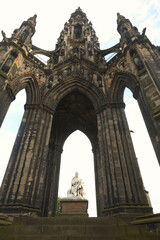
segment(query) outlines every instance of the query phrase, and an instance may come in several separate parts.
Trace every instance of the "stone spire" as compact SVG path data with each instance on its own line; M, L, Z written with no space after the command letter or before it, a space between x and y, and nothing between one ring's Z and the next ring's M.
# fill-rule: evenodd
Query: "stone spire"
M53 65L70 58L76 57L80 59L86 59L95 63L99 61L99 50L100 52L98 39L95 32L95 31L92 26L92 23L87 20L86 14L82 11L80 7L79 8L75 10L75 12L71 14L69 21L64 24L64 28L61 32L57 42L55 51L53 55L53 59L51 59L50 64Z
M34 16L29 18L27 21L34 29L36 25L36 20L37 16L36 13Z
M80 7L78 7L78 10L77 8L73 14L72 12L69 22L72 22L73 19L75 22L76 18L77 20L80 19L84 21L88 21L88 20L85 13L82 11Z
M12 39L15 39L26 45L29 49L30 48L32 44L31 39L33 35L35 32L36 21L37 15L33 15L35 16L29 18L28 20L23 22L21 25L19 29L15 29L12 35Z
M120 43L121 43L121 47L123 47L125 43L134 39L135 39L136 36L140 35L137 28L133 26L129 19L127 19L119 13L117 13L117 26L118 24L117 29L118 31L121 36Z

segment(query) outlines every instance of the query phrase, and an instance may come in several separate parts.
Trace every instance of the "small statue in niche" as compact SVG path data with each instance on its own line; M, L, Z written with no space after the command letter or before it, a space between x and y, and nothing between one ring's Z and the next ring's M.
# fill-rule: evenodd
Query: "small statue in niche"
M99 87L102 87L102 80L101 76L98 75L97 79Z
M12 57L10 58L8 58L2 68L2 71L6 73L8 73L13 63L13 61Z
M84 67L82 65L80 68L80 73L83 74L84 74Z
M63 78L63 74L62 73L58 73L58 82L61 82Z
M92 45L89 41L88 46L88 52L89 56L92 56L93 55L92 51L93 47L92 49Z
M66 55L65 54L65 44L64 41L61 47L59 55L62 56Z
M136 66L139 71L143 69L144 67L143 63L141 61L138 56L135 56L133 59L134 62Z
M82 48L80 48L80 55L82 58L85 54L85 50Z
M77 172L76 171L75 176L72 180L71 183L71 187L67 192L67 198L72 199L85 199L84 184L84 183L80 177L79 179L79 173Z
M59 58L59 54L58 53L54 53L53 56L53 63L56 64L58 63Z
M67 70L67 75L69 76L71 73L71 68L70 66Z
M142 71L140 70L144 69L144 65L140 59L136 51L134 50L130 52L131 56L136 67L138 71Z
M89 82L90 80L92 83L93 79L93 75L94 74L90 73L88 75Z

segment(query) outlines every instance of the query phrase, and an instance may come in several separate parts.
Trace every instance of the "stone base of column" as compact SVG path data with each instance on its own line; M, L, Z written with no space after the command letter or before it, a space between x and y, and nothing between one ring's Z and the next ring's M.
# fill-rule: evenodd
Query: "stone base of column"
M74 199L61 199L60 204L60 215L63 216L81 216L85 217L84 216L88 217L88 211L87 213L88 207L88 200Z
M26 215L31 216L41 216L41 212L40 209L36 209L28 206L16 205L2 205L4 206L0 206L0 213L12 215L24 215L28 216Z
M104 208L103 213L102 211L102 216L106 216L122 214L126 215L129 214L129 215L132 214L136 216L141 215L152 214L153 212L152 207L151 207L147 205L136 205L119 204L119 205L108 208Z

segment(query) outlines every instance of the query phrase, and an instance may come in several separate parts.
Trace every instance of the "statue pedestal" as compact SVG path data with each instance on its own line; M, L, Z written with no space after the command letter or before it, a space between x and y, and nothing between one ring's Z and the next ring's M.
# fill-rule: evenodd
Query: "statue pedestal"
M61 216L84 216L88 217L87 208L88 210L88 200L80 199L69 199L65 198L67 199L61 199L60 203L61 211Z

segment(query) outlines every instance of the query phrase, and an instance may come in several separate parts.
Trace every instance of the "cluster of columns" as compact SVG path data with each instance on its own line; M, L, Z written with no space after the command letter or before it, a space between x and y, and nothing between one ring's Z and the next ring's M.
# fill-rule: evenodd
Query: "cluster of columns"
M127 212L134 213L150 212L153 211L149 208L147 198L138 165L133 146L128 125L125 114L123 104L117 104L117 107L115 104L104 108L101 112L99 112L97 117L98 121L98 128L99 148L96 152L97 177L101 187L97 186L98 196L100 196L99 202L101 202L100 209L97 209L104 215L109 215L113 213Z
M52 121L52 114L41 108L37 106L31 104L25 106L25 111L17 136L11 155L7 169L3 180L2 185L0 192L0 201L2 210L6 208L8 212L16 211L15 209L19 209L18 211L31 211L28 209L32 208L33 211L38 211L41 215L41 210L43 199L44 184L44 179L46 172L46 159L48 152L48 148L50 132Z

